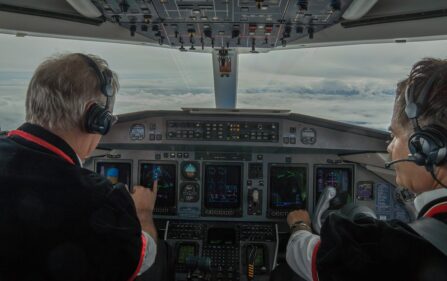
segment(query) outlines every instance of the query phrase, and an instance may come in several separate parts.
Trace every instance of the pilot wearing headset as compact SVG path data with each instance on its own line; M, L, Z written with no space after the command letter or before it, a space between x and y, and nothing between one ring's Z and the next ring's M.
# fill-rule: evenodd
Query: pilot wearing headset
M153 189L135 188L132 196L123 185L114 185L107 179L82 167L82 161L88 157L96 147L102 136L108 132L116 120L112 113L114 98L119 86L116 75L109 68L105 61L96 56L80 54L66 54L53 57L42 63L35 72L28 87L26 102L26 123L16 130L10 132L8 138L0 140L0 280L108 280L133 280L153 265L157 251L157 233L152 218L156 195L156 183Z
M415 223L407 224L397 220L381 221L368 217L364 217L353 221L338 215L332 215L327 218L321 230L321 237L312 233L310 216L306 211L300 210L289 213L287 220L292 233L288 243L286 258L288 264L293 271L306 280L340 281L359 280L447 280L447 215L447 84L447 60L426 58L416 63L413 67L408 78L398 83L394 108L390 129L392 139L387 149L393 161L387 165L395 165L397 185L405 187L417 194L414 204L418 212L418 218Z

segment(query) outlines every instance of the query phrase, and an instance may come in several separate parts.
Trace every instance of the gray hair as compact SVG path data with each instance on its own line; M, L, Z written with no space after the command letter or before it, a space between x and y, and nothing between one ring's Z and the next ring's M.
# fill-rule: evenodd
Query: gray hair
M92 103L105 104L106 98L100 91L100 82L94 70L79 53L56 55L44 61L36 70L28 86L26 101L26 121L33 124L39 125L51 130L71 130L77 128L84 131L84 120L88 105ZM106 61L94 55L87 55L96 63L101 71L108 70L113 74L112 85L114 94L118 93L119 85L117 75L109 69Z

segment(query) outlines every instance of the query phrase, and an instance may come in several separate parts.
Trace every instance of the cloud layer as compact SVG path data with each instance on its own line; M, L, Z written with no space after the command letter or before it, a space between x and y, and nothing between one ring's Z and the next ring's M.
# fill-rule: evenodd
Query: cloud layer
M262 108L289 109L293 112L325 118L385 130L389 123L393 102L396 82L406 77L413 63L422 58L430 56L445 58L446 41L434 41L402 44L383 44L348 46L276 51L265 54L239 56L238 97L237 108ZM184 53L172 49L117 44L42 38L18 38L8 35L0 35L0 49L9 50L0 53L0 128L9 130L15 128L23 122L26 88L33 71L43 59L56 53L69 52L93 53L105 58L120 77L121 88L115 108L117 114L143 110L178 110L182 107L215 107L211 58L210 54Z
M394 97L393 89L372 87L366 85L362 87L345 84L339 81L323 80L319 83L313 83L313 87L297 87L285 86L281 88L276 87L252 88L241 89L238 94L237 108L288 109L296 113L315 116L380 129L384 129L388 126ZM162 87L157 83L151 83L146 80L129 79L121 81L122 87L116 101L115 112L120 113L147 110L178 110L182 107L201 107L210 108L214 107L214 99L213 88L207 87L196 88ZM0 81L0 125L2 129L13 129L21 124L24 119L24 105L26 89L25 80L17 80Z

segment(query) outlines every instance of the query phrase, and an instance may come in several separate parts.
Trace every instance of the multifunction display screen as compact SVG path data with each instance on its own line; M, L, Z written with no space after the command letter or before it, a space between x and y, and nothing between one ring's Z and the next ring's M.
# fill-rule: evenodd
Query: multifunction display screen
M205 191L205 207L209 209L218 208L222 208L235 209L240 207L241 201L242 177L242 166L238 165L206 164L205 169L204 185Z
M352 191L353 175L353 171L352 167L326 167L320 166L315 169L316 177L315 181L316 183L316 201L317 203L321 194L326 187L334 187L337 192L337 197L345 201L344 203L352 201Z
M131 188L131 163L119 162L96 162L96 172L102 176L106 178L114 185L120 183L127 185L128 188Z
M154 183L155 178L154 173L158 173L158 189L156 203L156 207L171 207L175 206L176 200L177 173L175 164L142 163L140 166L140 184L145 187L152 188Z
M269 168L269 175L270 209L283 209L287 210L292 209L302 209L306 207L307 195L307 167L303 166L272 165L271 165Z

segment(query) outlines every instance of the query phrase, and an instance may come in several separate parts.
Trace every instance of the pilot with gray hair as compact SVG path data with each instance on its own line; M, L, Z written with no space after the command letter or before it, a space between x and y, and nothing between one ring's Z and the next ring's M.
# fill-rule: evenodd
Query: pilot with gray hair
M114 185L107 179L83 167L83 161L88 158L100 141L116 121L116 117L112 114L115 96L119 87L117 75L110 70L106 61L96 56L75 53L54 56L45 61L38 67L30 81L26 97L26 123L9 133L8 137L0 140L0 280L80 280L132 280L148 270L154 263L157 252L157 233L152 217L157 191L156 182L153 189L136 187L132 196L123 184Z
M323 224L320 235L313 234L310 217L307 211L299 210L289 213L287 220L290 227L291 235L287 247L286 260L292 271L305 280L339 281L360 280L402 280L435 281L447 280L447 110L447 60L427 58L415 63L408 78L398 83L393 114L390 129L392 139L387 148L392 160L387 166L395 165L397 185L405 187L417 195L414 201L415 208L418 213L416 222L408 224L398 220L384 221L377 220L369 216L360 216L356 219L335 214L330 215ZM296 280L297 276L289 273L288 279L284 270L279 273L281 280Z

